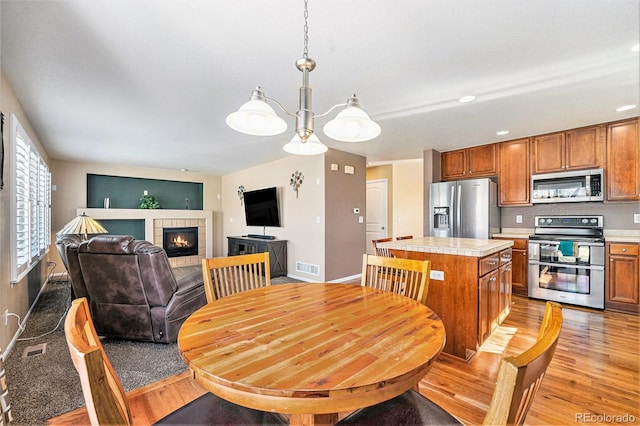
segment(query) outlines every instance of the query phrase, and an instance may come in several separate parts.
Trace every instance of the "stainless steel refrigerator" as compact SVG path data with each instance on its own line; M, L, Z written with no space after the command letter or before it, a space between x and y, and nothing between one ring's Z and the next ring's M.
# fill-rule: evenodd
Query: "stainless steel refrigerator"
M430 220L430 235L437 237L452 237L486 239L491 239L493 234L500 232L500 209L497 203L497 184L488 179L475 179L436 183L431 183L430 190L429 216Z

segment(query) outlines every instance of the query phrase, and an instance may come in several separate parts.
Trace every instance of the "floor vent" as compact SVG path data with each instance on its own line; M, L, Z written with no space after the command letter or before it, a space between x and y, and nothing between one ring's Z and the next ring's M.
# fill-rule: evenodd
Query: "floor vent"
M301 262L297 261L299 262L296 262L296 272L301 272L316 276L319 276L319 266L317 265Z
M22 358L25 358L33 356L40 355L44 354L46 351L46 347L47 343L37 344L39 345L30 346L26 347L23 352Z

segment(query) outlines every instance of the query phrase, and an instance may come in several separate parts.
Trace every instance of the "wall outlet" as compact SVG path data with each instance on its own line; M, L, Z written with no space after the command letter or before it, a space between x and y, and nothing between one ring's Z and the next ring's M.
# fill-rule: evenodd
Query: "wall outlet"
M4 319L5 319L4 323L5 321L5 326L9 325L8 324L8 320L9 314L8 308L6 311L5 309L5 314Z
M634 214L634 223L638 224L639 222L640 224L640 214Z
M523 222L523 216L521 215L516 215L516 224L517 222L519 224Z
M431 270L430 273L430 279L444 281L444 271L435 270Z

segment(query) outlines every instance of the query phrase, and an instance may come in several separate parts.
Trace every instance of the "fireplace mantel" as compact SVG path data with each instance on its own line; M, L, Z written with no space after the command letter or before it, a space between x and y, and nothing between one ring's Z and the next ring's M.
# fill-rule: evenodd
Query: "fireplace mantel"
M206 229L206 257L213 257L213 211L207 210L181 210L159 209L116 209L88 208L77 208L77 215L84 213L93 218L99 220L125 220L138 219L145 220L145 239L157 245L162 246L162 241L155 241L154 228L154 221L161 219L173 219L177 220L200 219L205 219Z

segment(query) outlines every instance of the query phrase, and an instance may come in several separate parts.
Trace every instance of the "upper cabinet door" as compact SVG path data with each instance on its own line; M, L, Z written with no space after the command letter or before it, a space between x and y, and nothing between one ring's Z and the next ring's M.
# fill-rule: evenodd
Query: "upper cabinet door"
M488 144L475 147L445 152L441 154L441 168L442 180L446 180L465 179L478 177L495 176L497 173L497 165L496 144Z
M499 171L498 176L499 204L502 206L525 205L530 205L531 172L530 171L530 140L528 138L499 143Z
M610 201L635 201L640 200L640 160L639 119L634 119L629 121L614 123L607 125L607 151L606 184L607 188L606 199Z
M584 128L535 137L532 144L533 166L533 173L537 174L602 167L603 149L604 145L600 126Z
M470 148L468 150L468 169L469 173L472 177L489 176L497 174L496 148L496 144L488 144Z
M565 165L566 170L597 168L603 167L604 135L603 127L597 127L591 127L572 130L565 132L565 156L566 160Z
M466 177L467 163L467 150L465 149L452 151L441 153L441 172L443 180L448 180Z
M564 132L535 137L532 144L533 158L533 173L537 174L561 171L565 170L565 137Z

